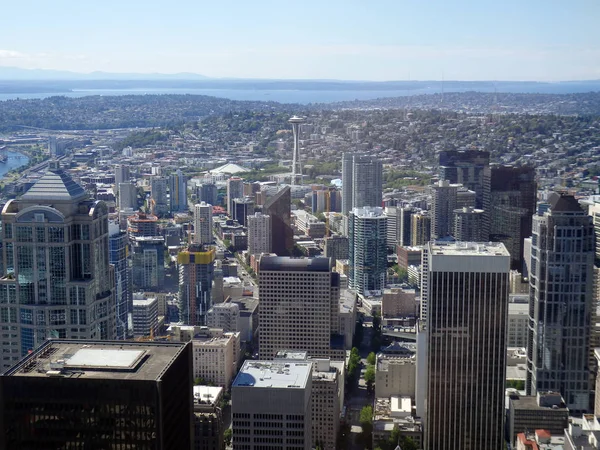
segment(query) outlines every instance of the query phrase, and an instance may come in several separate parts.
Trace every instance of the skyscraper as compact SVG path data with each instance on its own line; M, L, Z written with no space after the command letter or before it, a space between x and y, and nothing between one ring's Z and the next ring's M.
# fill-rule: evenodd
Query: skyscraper
M305 118L294 116L287 121L292 125L294 142L293 151L292 166L291 185L302 184L302 170L300 158L299 127L300 124L305 122Z
M116 339L127 339L133 336L129 327L129 318L132 313L132 284L130 268L128 266L128 237L126 232L119 229L119 225L113 222L109 222L109 262L114 266L115 276L115 289L114 293L115 297L116 313Z
M535 178L535 169L531 167L516 167L502 166L500 167L492 167L489 199L484 202L484 209L489 210L490 224L489 228L490 240L504 243L511 255L511 268L522 272L523 266L523 239L530 237L532 232L532 217L536 209L536 198L537 188Z
M230 217L233 217L233 203L234 199L244 197L244 186L243 179L238 177L232 177L227 180L227 212Z
M35 349L48 338L93 339L115 339L114 271L109 261L108 209L104 202L91 200L82 187L78 184L55 162L51 162L49 169L30 189L17 200L9 200L2 211L3 276L0 280L0 325L6 331L0 341L2 349L2 368L6 369L28 352Z
M187 211L188 207L187 198L187 178L182 173L180 169L178 169L175 174L170 175L169 180L170 202L170 213Z
M194 243L201 244L210 244L214 241L212 228L213 226L212 205L208 204L203 201L202 203L194 205Z
M0 449L111 448L149 448L159 450L192 450L192 384L192 344L168 342L108 342L84 340L53 340L44 342L40 348L28 355L0 378L0 388L3 398L0 408Z
M218 204L218 189L216 185L211 183L207 183L196 187L197 197L200 202L204 202L210 204L214 206Z
M115 185L117 186L121 183L128 183L130 180L130 169L128 165L120 164L116 165L115 166Z
M132 285L134 289L149 290L159 290L164 286L165 272L164 258L165 250L165 241L163 236L135 236L130 238L130 244L132 252Z
M247 225L248 229L248 253L251 255L259 255L263 253L270 253L272 246L271 217L260 213L255 213L254 215L250 215L247 217L248 221Z
M321 357L329 357L331 353L331 338L339 329L339 302L340 296L339 275L332 271L330 258L293 258L263 255L260 260L258 281L260 311L259 324L259 354L261 359L272 359L280 349L305 350L310 356Z
M263 206L263 214L271 216L272 244L272 252L280 256L290 256L294 248L293 230L291 224L291 188L287 186L268 199Z
M529 280L530 284L530 326L528 344L528 369L526 387L527 393L533 395L540 391L556 391L561 393L570 411L583 413L589 409L589 370L588 366L591 310L593 301L594 255L594 231L592 221L573 196L554 193L549 198L549 209L533 216L533 229Z
M454 230L452 234L456 241L463 242L483 242L488 240L484 232L484 211L479 209L474 209L470 207L463 208L454 210Z
M153 213L159 215L163 215L168 213L169 207L168 199L167 194L167 179L164 177L156 176L151 179L151 195L153 203Z
M419 212L413 214L411 218L411 246L419 246L424 245L430 240L431 232L431 219L427 212Z
M418 352L425 355L426 369L421 379L426 385L425 449L433 450L459 449L472 450L485 448L498 449L503 448L506 342L506 327L508 304L510 257L503 244L430 243L425 248L423 258L422 331L428 336L428 346L419 345Z
M490 187L490 172L489 163L490 157L489 152L476 150L454 151L443 151L439 152L439 176L441 181L447 181L453 184L460 183L468 189L476 192L476 199L475 208L484 208L484 199L488 194Z
M347 214L354 208L371 207L380 207L382 203L382 182L383 175L381 162L376 158L370 156L345 153L342 160L342 213Z
M355 208L350 212L349 219L349 286L360 294L365 294L366 291L374 291L383 290L385 286L387 267L387 247L386 243L387 225L387 219L381 207L365 207L363 208Z
M241 226L247 226L247 216L253 214L254 214L254 200L250 197L244 197L242 198L237 198L233 200L233 213L232 218L238 222Z
M459 185L455 184L451 184L447 181L440 181L432 186L431 185L432 193L431 220L431 239L434 240L444 238L452 235L454 231L454 211L456 208L456 198Z
M136 186L132 183L128 182L118 183L118 195L119 209L122 210L127 208L131 208L137 211L137 190Z
M198 325L202 326L206 325L206 315L212 304L211 293L214 271L215 251L213 248L209 249L199 245L195 244L190 246L185 250L180 252L177 259L179 267L179 302L180 320L187 325Z

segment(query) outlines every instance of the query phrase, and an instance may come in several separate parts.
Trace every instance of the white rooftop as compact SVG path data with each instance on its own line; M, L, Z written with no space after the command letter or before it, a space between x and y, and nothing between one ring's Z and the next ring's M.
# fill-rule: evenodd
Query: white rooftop
M88 349L83 348L76 351L70 358L65 361L65 367L90 368L132 368L145 352L141 350L101 349L96 348Z
M263 361L247 360L242 367L233 383L233 387L277 388L302 389L306 388L307 382L312 375L312 363L305 361L301 362L281 361Z
M433 255L451 255L488 256L492 255L503 256L509 256L509 252L505 248L504 244L497 242L487 242L483 243L467 242L430 242L430 248Z
M193 387L193 391L194 401L207 403L214 404L217 399L221 396L224 387L214 386L197 386L199 385Z
M228 163L224 165L214 169L210 172L220 174L235 174L249 172L249 169L233 163Z

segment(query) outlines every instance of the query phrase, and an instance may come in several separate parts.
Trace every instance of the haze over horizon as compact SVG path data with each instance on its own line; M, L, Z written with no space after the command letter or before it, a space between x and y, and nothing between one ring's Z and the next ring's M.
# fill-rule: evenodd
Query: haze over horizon
M215 78L310 79L380 81L402 80L521 81L571 81L600 79L600 31L595 22L600 15L600 3L590 0L579 0L571 3L509 0L499 6L461 0L449 4L438 0L422 4L418 2L383 0L376 5L338 0L323 2L308 0L296 5L265 1L251 2L234 1L226 8L215 2L195 2L183 0L167 7L155 0L119 2L115 0L93 3L66 0L53 4L37 0L28 4L13 2L3 6L4 26L0 31L0 66L88 73L97 71L113 73L160 74L191 73Z

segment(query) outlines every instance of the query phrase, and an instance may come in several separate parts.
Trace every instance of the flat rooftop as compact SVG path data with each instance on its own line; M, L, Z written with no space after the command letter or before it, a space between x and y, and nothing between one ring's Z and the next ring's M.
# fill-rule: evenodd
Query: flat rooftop
M233 383L233 387L277 388L302 389L306 388L307 382L312 375L312 363L305 361L300 362L284 361L263 361L247 360L243 365Z
M260 271L284 271L319 272L331 272L331 262L330 258L321 257L309 258L298 258L274 256L266 256L261 256L259 265Z
M431 253L434 255L454 255L459 256L463 255L474 256L510 256L510 255L503 243L495 242L476 243L474 242L431 242L430 245Z
M223 387L213 386L200 386L198 385L193 387L193 394L195 403L200 403L214 405L216 401L220 398L223 392Z
M6 372L4 376L83 378L137 380L159 380L161 375L179 355L187 343L163 342L149 342L141 343L125 341L49 340L34 352L28 355Z

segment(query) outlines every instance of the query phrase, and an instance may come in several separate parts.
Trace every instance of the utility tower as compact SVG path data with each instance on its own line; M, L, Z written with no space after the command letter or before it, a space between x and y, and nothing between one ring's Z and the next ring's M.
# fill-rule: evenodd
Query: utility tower
M299 124L304 123L305 119L297 116L293 116L287 121L292 125L294 141L293 157L292 166L291 185L302 184L302 171L300 159L299 130Z

